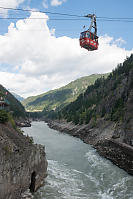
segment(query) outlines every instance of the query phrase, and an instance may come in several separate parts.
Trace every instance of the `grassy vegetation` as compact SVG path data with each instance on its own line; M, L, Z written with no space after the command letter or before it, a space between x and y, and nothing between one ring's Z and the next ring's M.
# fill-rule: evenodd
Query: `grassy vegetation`
M12 114L9 112L8 115L8 119L13 128L16 129L16 124L14 119L13 118Z

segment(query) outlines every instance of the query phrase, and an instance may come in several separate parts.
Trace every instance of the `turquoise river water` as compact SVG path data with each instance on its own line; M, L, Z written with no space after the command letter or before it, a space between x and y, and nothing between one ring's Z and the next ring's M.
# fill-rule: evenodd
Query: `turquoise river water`
M81 140L63 133L54 130L49 128L46 123L42 122L33 122L31 128L23 128L25 134L33 137L35 143L45 145L48 163L48 175L45 181L45 186L40 188L34 195L34 199L133 199L133 176L128 175L128 174L114 165L109 161L99 155L91 146L84 143Z

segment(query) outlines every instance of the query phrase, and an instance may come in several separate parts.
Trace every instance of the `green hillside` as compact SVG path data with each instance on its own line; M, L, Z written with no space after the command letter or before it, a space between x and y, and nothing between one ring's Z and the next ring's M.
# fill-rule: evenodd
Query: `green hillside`
M78 80L73 81L67 85L58 89L52 90L50 91L37 96L28 97L22 102L26 109L26 110L31 111L40 111L44 110L44 111L48 112L52 110L58 110L60 109L77 99L77 98L81 93L85 92L85 91L89 84L90 85L94 84L94 83L96 79L104 76L105 78L110 74L106 73L108 74L95 74L77 79Z

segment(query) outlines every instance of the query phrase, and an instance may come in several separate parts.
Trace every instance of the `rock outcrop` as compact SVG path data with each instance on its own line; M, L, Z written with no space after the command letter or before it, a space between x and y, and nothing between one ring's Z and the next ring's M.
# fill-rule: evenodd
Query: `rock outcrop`
M36 191L43 183L44 179L47 175L47 163L45 151L43 146L33 144L33 142L32 138L23 135L22 133L15 129L9 124L0 124L0 199L21 199L24 192L29 189L32 192Z

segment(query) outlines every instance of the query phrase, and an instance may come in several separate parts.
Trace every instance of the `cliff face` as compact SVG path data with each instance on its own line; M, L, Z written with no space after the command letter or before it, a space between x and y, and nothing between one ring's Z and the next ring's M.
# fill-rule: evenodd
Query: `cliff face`
M24 193L28 188L32 192L33 192L42 185L44 179L47 175L47 164L46 155L44 149L45 148L40 145L35 145L32 143L32 139L23 135L22 133L17 131L13 128L12 128L10 124L0 124L0 199L21 199L22 197L22 193Z

